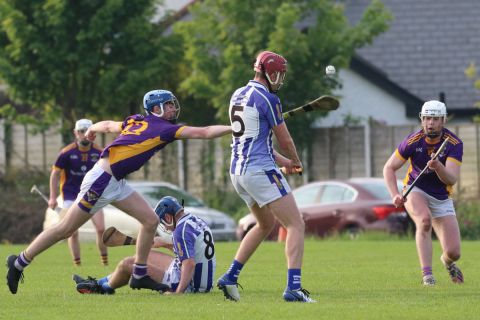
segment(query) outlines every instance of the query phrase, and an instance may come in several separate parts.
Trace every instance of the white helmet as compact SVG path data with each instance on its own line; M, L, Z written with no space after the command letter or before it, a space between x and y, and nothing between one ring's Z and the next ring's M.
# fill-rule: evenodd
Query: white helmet
M76 122L74 130L77 131L86 130L93 125L92 121L88 119L81 119Z
M425 116L430 117L443 117L445 121L446 119L447 113L445 104L439 101L435 100L432 100L425 102L422 107L421 111L419 114L420 119Z

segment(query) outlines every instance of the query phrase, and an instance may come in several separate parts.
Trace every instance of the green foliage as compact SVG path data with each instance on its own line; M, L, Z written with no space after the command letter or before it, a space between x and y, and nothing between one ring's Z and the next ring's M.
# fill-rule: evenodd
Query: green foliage
M473 85L476 90L480 92L480 79L478 75L476 64L472 61L464 72L467 78L473 81ZM474 122L479 123L480 123L480 115L479 117L478 115L473 117ZM474 105L476 106L474 107L480 108L480 101L477 101Z
M456 212L461 234L462 239L471 240L476 240L480 239L480 201L459 201L456 206Z
M177 23L174 27L174 31L183 37L185 44L185 60L190 69L181 85L181 89L187 93L210 102L217 111L217 117L223 122L228 122L227 107L230 96L235 89L243 85L253 77L252 67L254 58L259 51L267 49L281 53L290 62L285 87L281 89L279 94L284 104L284 109L301 105L323 94L329 93L339 82L324 75L325 66L333 63L338 69L347 67L354 50L372 41L375 36L387 30L391 16L380 1L374 0L366 10L363 17L356 26L350 26L344 15L343 7L331 1L323 0L306 1L300 0L286 2L281 0L251 1L206 0L191 6L191 12L194 18L190 21ZM312 135L308 134L310 125L318 115L310 115L289 120L289 127L295 137L295 141L301 146L307 146Z
M1 243L22 243L32 241L37 234L41 232L44 214L47 207L46 203L38 195L30 193L31 187L35 184L44 190L48 189L49 175L38 171L21 171L15 172L9 169L9 174L5 176L0 175L0 201L3 205L0 211L0 240Z
M174 68L178 53L175 48L178 44L178 37L162 37L162 29L151 21L155 11L156 0L108 0L96 1L84 0L72 1L64 0L12 1L0 2L0 76L8 86L8 95L19 102L30 105L37 110L41 110L41 116L51 113L63 119L64 128L71 129L74 121L80 117L87 117L97 120L105 117L122 119L132 111L138 112L143 94L148 90L168 83L168 77Z

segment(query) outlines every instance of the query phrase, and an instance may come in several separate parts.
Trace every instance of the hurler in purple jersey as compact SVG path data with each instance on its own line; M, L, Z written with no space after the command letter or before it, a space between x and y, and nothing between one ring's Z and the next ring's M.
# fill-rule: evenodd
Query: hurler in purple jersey
M22 276L24 268L28 266L33 258L59 241L68 237L96 213L100 209L107 205L111 204L135 218L141 223L137 241L133 272L129 282L130 287L134 289L149 289L157 291L165 291L169 287L155 281L148 274L146 262L159 220L154 211L140 194L132 189L125 181L125 176L139 169L157 152L173 141L179 139L211 139L231 133L231 127L219 125L203 127L196 127L184 126L175 124L180 108L177 98L168 90L154 90L146 93L143 100L143 106L147 115L134 115L126 118L124 122L108 121L101 121L91 126L86 133L87 138L92 142L95 138L97 133L103 132L118 133L117 138L103 150L100 159L84 178L78 196L62 221L58 224L44 231L18 256L12 255L7 258L7 284L12 294L17 292L19 280Z
M62 200L60 218L63 218L70 207L74 202L80 190L81 183L86 174L94 165L99 160L102 149L97 145L85 138L85 134L88 128L93 124L91 120L87 119L81 119L76 122L74 130L73 130L76 140L63 148L57 158L52 168L50 178L50 194L48 204L51 209L55 209L58 206L57 199L59 189ZM101 240L105 227L103 210L99 210L91 219L96 230L97 241L96 241L103 265L108 265L108 256L106 247ZM80 244L78 232L77 230L68 239L68 243L74 263L77 267L81 265Z
M436 284L432 269L432 227L435 232L442 248L441 261L447 270L452 282L460 284L464 282L463 275L456 263L460 257L460 234L452 199L450 197L453 185L457 182L459 176L463 153L463 143L454 133L444 127L447 115L445 103L433 100L425 102L420 113L422 129L409 135L403 140L384 166L383 174L394 204L398 207L404 206L416 225L416 232L415 236L420 264L422 271L422 284L426 286L432 286ZM409 160L409 166L404 182L405 187L409 186L418 176L421 171L427 166L426 172L418 180L406 199L398 189L396 182L396 171L402 167ZM436 159L430 158L448 137L448 141L445 148Z

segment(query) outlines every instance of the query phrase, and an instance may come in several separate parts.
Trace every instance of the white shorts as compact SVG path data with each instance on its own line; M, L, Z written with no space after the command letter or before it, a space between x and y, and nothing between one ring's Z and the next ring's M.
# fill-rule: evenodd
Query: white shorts
M73 200L63 200L63 202L61 208L63 209L67 209L71 207L75 201Z
M178 259L174 259L171 263L169 267L166 271L163 278L162 283L169 286L173 292L174 291L175 291L180 281L181 275L181 265ZM189 293L193 292L193 288L191 283L190 283L185 291L185 293Z
M162 283L169 286L170 287L174 290L176 290L171 287L176 284L178 286L179 280L180 282L181 271L180 266L177 260L178 259L173 259L167 270L166 270L163 278Z
M118 180L114 177L102 169L97 163L85 176L82 182L79 193L75 202L83 210L93 215L100 209L113 202L123 200L133 193L133 189L126 183L125 179Z
M437 218L445 216L456 216L456 215L452 199L449 198L444 200L439 200L420 189L414 186L411 192L415 192L420 193L426 198L428 205L431 211L432 218Z
M235 189L239 195L246 203L251 208L256 202L260 208L286 195L291 192L290 186L281 172L277 169L272 169L272 170L252 172L248 172L244 175L238 175L230 174L231 180Z

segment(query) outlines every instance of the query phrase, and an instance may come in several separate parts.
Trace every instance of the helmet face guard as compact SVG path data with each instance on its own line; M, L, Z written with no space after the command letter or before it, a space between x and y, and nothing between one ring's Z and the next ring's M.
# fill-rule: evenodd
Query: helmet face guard
M165 119L171 122L175 123L179 116L181 107L178 101L171 91L165 90L153 90L148 92L144 95L143 102L143 106L147 114L152 114L159 117L163 117L165 113L165 104L172 103L175 108L175 115L171 119ZM161 110L159 114L153 112L154 106L159 106Z
M440 136L442 130L438 130L438 128L433 128L430 123L430 128L426 128L428 124L424 122L426 117L435 118L442 118L442 122L445 123L447 118L447 113L445 104L439 101L433 100L424 103L421 112L418 114L422 122L422 127L424 132L428 137L432 139L436 138ZM433 125L438 127L438 125Z
M175 216L183 210L183 206L179 203L177 199L171 196L165 196L159 201L154 210L163 225L170 227L176 228L176 220ZM172 216L172 222L169 223L166 219L167 214L168 215Z
M283 57L273 52L267 51L263 51L257 56L256 61L254 65L254 71L261 73L265 78L269 86L269 91L276 93L280 89L283 84L286 75L287 69L287 60Z

